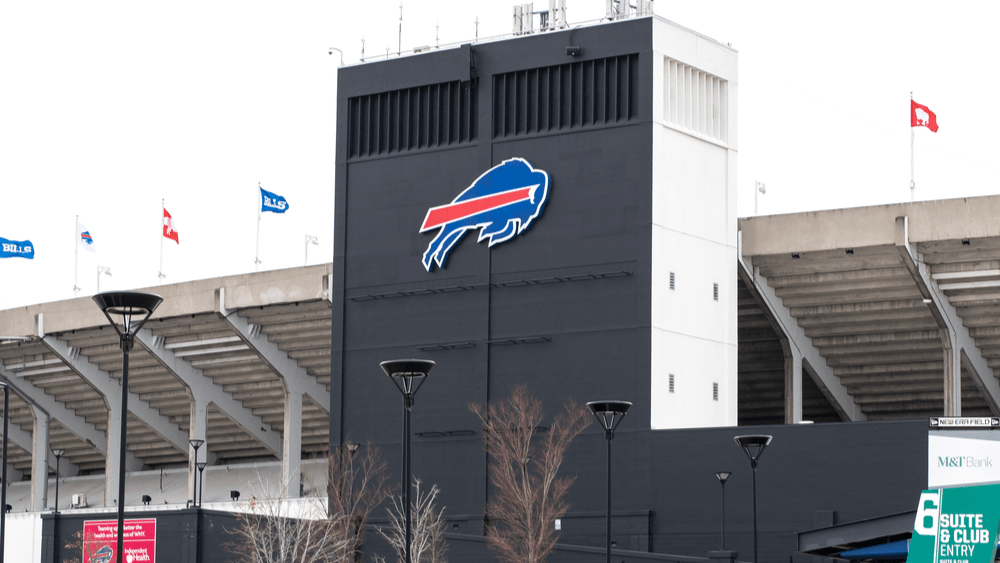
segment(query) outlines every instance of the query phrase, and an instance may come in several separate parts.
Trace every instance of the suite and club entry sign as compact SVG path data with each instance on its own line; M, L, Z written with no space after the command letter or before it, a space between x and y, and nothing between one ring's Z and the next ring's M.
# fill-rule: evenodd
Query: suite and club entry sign
M123 563L155 563L156 541L156 518L150 519L127 519L124 523L125 532L123 539ZM116 559L115 550L117 546L117 520L105 520L101 521L85 521L83 529L83 561L87 563L107 563Z
M1000 485L983 485L979 486L926 490L921 493L906 563L993 563L996 551L998 526L1000 526Z

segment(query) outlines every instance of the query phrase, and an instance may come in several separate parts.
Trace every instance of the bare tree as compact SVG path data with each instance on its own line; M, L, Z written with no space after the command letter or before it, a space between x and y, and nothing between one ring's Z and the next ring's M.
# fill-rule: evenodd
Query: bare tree
M564 498L576 477L557 477L569 444L592 421L584 408L571 401L566 403L564 411L556 417L547 433L536 432L544 419L541 402L531 397L524 386L515 386L509 399L483 407L473 403L469 408L482 420L484 445L493 461L489 466L489 477L494 489L487 506L488 527L486 531L488 545L502 561L510 563L541 563L551 552L558 537L554 527L554 520L563 516L569 507Z
M328 515L345 515L345 517L337 520L338 525L332 530L344 540L345 552L340 560L345 561L357 560L364 540L365 525L372 511L391 494L391 487L388 483L387 464L381 457L379 448L366 444L363 449L359 446L348 442L335 449L327 458L328 464Z
M237 514L238 527L231 531L235 536L235 541L227 545L228 550L237 555L239 563L329 563L348 561L345 554L350 554L350 541L338 531L346 527L344 514L329 515L322 498L315 496L293 502L283 499L284 495L261 482L262 498L252 497L245 503L240 503L242 511Z
M447 547L443 536L446 525L443 515L444 507L437 509L434 503L440 491L437 485L433 485L428 493L421 493L421 480L414 478L415 495L411 512L411 551L412 563L447 563ZM398 562L405 563L405 514L403 501L401 496L392 495L392 508L387 508L390 524L387 532L381 528L377 530L389 543L394 550ZM376 554L375 559L377 563L384 563L386 559Z
M101 554L99 551L103 544L95 539L93 532L88 533L85 539L83 529L72 534L70 538L65 544L65 549L71 552L77 550L82 554L82 558L71 555L69 558L64 558L62 563L84 563L97 560Z
M284 492L260 483L263 498L252 497L241 507L245 511L238 515L238 528L233 531L237 540L228 545L229 550L239 556L239 563L347 563L357 560L364 537L364 526L372 510L384 501L391 492L388 482L387 465L381 457L379 449L368 444L362 449L359 445L347 443L337 448L326 457L327 479L323 484L312 483L313 496L293 501L284 499ZM328 495L325 499L319 496L324 490Z

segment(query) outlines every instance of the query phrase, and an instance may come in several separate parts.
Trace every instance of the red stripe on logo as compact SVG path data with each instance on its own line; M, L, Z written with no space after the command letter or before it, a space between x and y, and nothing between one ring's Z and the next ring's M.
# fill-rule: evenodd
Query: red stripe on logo
M455 221L467 218L474 215L514 203L530 199L532 189L536 186L531 186L475 199L446 205L430 209L421 228L421 232Z

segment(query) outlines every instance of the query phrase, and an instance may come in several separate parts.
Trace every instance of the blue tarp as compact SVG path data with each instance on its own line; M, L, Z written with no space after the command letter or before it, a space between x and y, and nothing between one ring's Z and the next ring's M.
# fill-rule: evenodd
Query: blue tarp
M910 540L901 540L898 541L841 552L840 556L846 559L904 559L907 557Z

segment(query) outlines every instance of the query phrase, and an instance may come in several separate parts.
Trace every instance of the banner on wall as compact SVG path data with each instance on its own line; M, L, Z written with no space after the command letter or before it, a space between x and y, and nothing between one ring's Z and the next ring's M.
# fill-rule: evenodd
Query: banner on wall
M1000 485L982 485L978 486L925 490L921 493L906 563L993 563L996 552L998 527L1000 523Z
M995 483L1000 482L1000 432L993 424L994 418L973 419L949 418L932 418L928 438L928 488L935 488Z
M127 519L124 523L125 530L123 540L123 556L122 560L126 563L155 563L156 541L156 518L150 519ZM115 551L117 547L117 520L102 520L100 521L85 521L83 528L83 556L82 561L89 563L107 563L117 559Z

